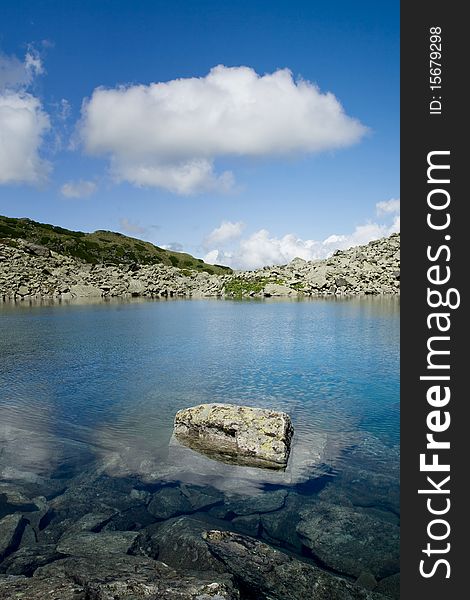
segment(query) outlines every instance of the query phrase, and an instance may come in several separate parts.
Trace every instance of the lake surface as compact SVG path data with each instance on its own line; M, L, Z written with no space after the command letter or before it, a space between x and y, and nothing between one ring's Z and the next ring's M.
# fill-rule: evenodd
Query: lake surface
M358 577L357 568L336 563L308 531L308 525L321 514L326 532L331 521L341 522L347 509L373 529L383 522L398 527L399 361L399 300L395 297L367 297L348 299L320 299L300 301L229 301L225 300L115 301L92 304L0 305L0 478L4 485L15 486L26 496L43 495L53 500L76 483L83 472L101 464L101 477L132 482L133 488L152 495L159 490L184 485L205 486L222 494L242 494L253 498L253 514L261 515L259 496L287 490L279 516L295 534L269 533L266 524L250 532L351 578ZM177 446L171 435L176 410L204 402L226 402L284 410L291 415L295 430L293 451L287 473L224 465ZM207 518L222 519L231 527L241 512L220 510L220 504L204 512ZM370 568L377 580L395 574L396 563L386 568L371 559ZM300 525L295 502L311 507ZM374 551L378 557L391 550L380 541ZM330 511L342 506L334 520Z

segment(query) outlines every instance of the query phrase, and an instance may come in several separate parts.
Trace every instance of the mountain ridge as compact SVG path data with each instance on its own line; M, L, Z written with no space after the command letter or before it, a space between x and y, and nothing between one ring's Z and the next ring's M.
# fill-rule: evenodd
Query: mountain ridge
M42 246L65 256L69 256L86 263L95 264L139 264L146 265L159 264L176 267L203 271L213 274L231 273L232 268L221 265L211 265L187 253L168 250L146 241L119 233L105 230L98 230L91 233L71 230L55 225L38 222L28 218L19 218L0 216L0 239L19 239Z

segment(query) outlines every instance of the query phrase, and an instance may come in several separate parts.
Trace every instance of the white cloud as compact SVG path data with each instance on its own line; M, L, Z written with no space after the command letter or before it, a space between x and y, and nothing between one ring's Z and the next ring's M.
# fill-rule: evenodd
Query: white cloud
M128 218L121 218L119 221L120 229L126 233L135 234L144 234L147 230L146 228L141 226L136 223L131 222Z
M160 245L161 248L177 252L184 252L184 245L178 242L171 242L169 243L164 245Z
M117 180L126 180L136 185L163 187L177 193L188 194L206 189L229 189L234 178L230 172L218 174L214 172L214 159L224 156L266 156L318 152L351 145L364 135L366 128L356 120L348 117L333 94L320 92L314 84L303 80L295 81L287 69L261 76L249 67L227 67L220 65L213 68L206 77L181 79L147 85L136 85L111 89L97 88L83 105L80 135L87 152L94 155L107 155L110 159L111 170Z
M243 222L237 222L223 221L220 226L214 229L206 238L204 244L207 247L212 247L216 245L223 245L240 237L245 226Z
M31 49L27 54L23 63L15 57L0 55L0 184L19 183L35 184L45 180L50 169L50 164L39 156L39 152L44 136L50 129L50 121L39 100L26 91L35 76L43 72L43 68L39 56Z
M377 215L381 216L381 215L393 213L400 213L400 199L391 199L387 201L382 201L377 203L376 206Z
M40 101L32 95L20 92L16 93L5 92L0 94L0 184L13 183L38 183L44 180L50 170L50 164L39 156L39 151L44 135L50 128L49 116L43 111Z
M77 181L71 181L67 182L62 186L60 191L62 195L68 198L78 198L87 197L91 195L96 191L97 187L96 183L92 181L82 180Z
M211 264L215 263L228 265L236 269L253 269L268 265L283 264L287 263L296 257L300 257L306 260L312 260L325 258L331 255L336 249L346 249L354 246L366 244L372 240L388 236L400 230L400 216L396 215L391 224L381 224L374 222L370 222L357 226L352 233L339 235L334 234L321 241L308 239L304 240L290 233L278 238L271 236L268 230L262 229L239 241L236 246L228 249L219 248L212 248L206 255L204 260Z
M32 47L26 54L24 61L22 61L15 56L10 56L0 53L0 90L8 89L13 90L24 89L31 84L35 76L45 73L40 56Z

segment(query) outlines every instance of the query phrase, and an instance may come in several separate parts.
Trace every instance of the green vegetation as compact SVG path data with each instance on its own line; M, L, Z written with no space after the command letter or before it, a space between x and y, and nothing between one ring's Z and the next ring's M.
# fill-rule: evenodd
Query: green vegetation
M120 264L159 264L170 265L190 270L205 271L209 273L224 274L233 272L229 267L208 265L201 259L194 258L190 254L166 250L147 242L110 231L99 230L92 233L73 231L49 224L42 224L26 218L20 219L0 216L0 240L20 238L30 242L44 246L54 251L89 263Z
M269 278L257 278L248 280L237 277L234 277L225 284L225 294L237 297L247 296L253 293L259 293L264 288L266 284L270 282Z

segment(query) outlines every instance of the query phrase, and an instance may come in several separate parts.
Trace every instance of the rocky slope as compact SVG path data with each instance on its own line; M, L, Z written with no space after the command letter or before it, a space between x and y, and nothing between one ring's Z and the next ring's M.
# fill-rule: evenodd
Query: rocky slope
M161 263L145 264L132 262L115 264L85 262L76 257L59 253L43 245L30 242L20 238L0 238L0 298L4 300L23 300L49 298L67 300L75 298L126 297L140 296L145 297L247 297L343 295L366 294L398 294L400 285L400 234L394 235L343 251L336 251L329 259L308 261L298 258L283 266L267 267L253 271L212 273L196 268L180 268Z
M78 259L81 263L117 265L145 264L149 265L158 264L207 272L211 274L220 274L231 273L232 269L226 266L206 264L202 259L198 259L187 253L161 248L149 242L127 236L120 233L103 230L88 233L66 229L58 226L36 222L30 219L0 216L0 241L9 240L10 245L15 245L15 240L22 240L34 246L42 246L45 250L53 251L63 255Z

